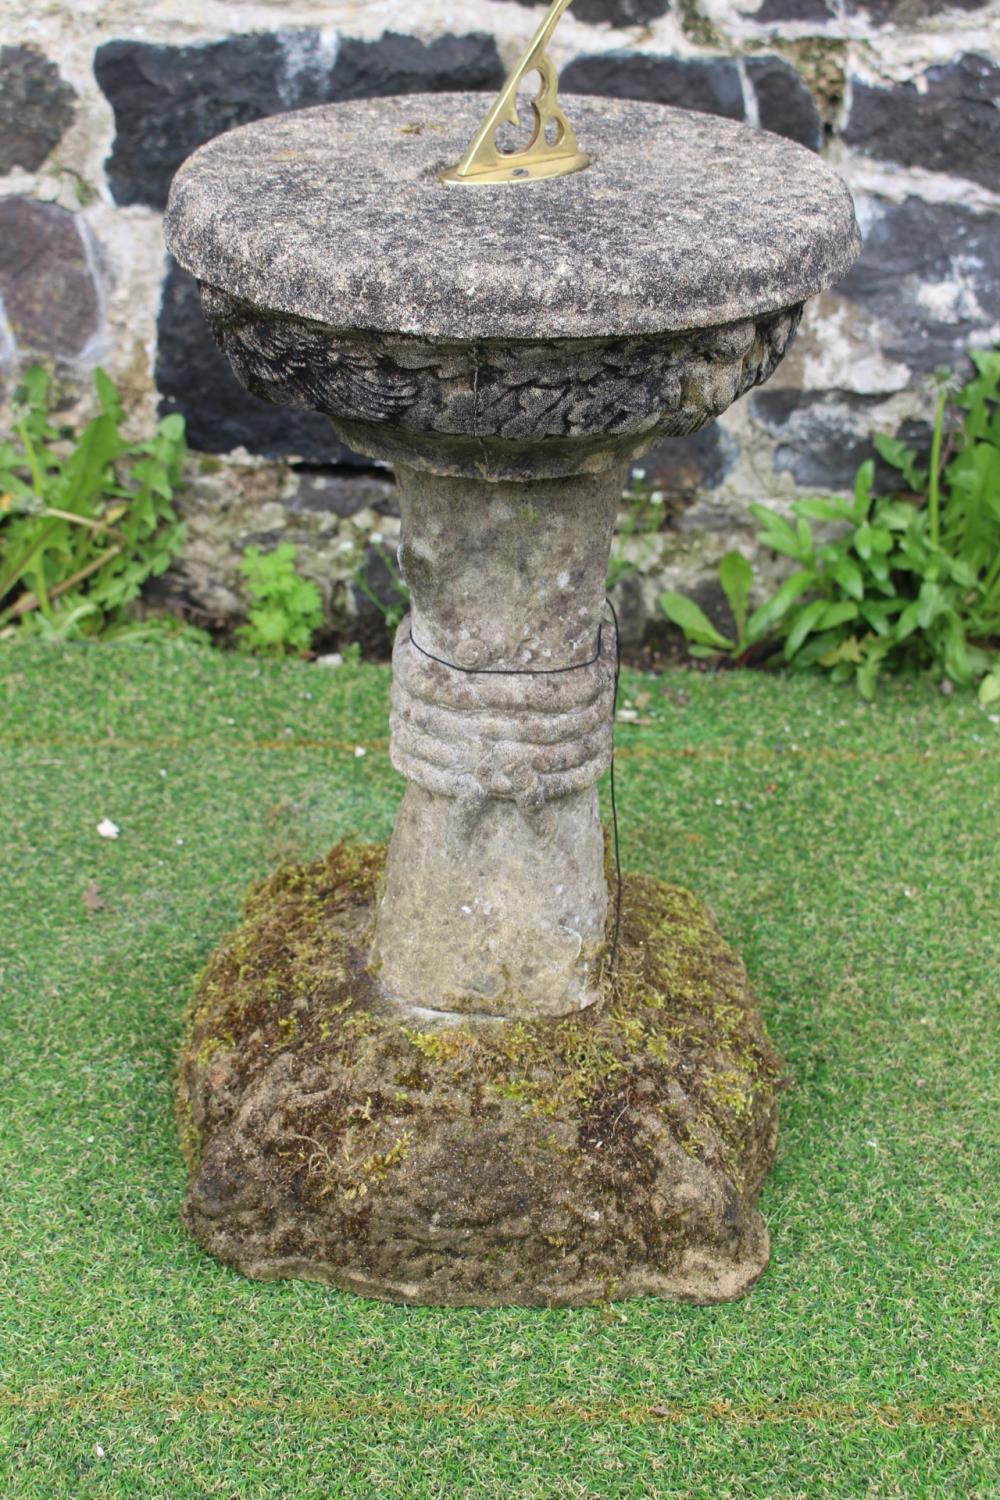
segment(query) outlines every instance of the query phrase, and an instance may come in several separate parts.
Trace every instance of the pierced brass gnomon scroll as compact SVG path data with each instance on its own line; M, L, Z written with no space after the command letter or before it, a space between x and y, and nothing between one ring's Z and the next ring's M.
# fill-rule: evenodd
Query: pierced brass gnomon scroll
M527 50L509 76L500 95L460 163L442 174L442 181L451 184L515 183L570 174L588 167L591 158L579 150L574 130L558 102L558 72L545 50L571 0L555 0ZM503 124L519 125L517 102L519 85L533 71L541 76L541 88L531 103L535 119L534 134L526 147L506 152L497 147L497 132Z

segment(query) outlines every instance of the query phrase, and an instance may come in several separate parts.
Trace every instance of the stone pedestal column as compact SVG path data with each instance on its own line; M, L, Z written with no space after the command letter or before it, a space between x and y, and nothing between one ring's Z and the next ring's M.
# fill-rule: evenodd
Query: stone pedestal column
M616 643L604 596L610 542L624 477L620 464L597 476L517 483L439 477L402 466L398 470L402 524L401 567L412 596L412 611L399 628L393 662L392 760L409 782L393 835L372 953L388 996L420 1010L494 1016L559 1015L597 999L608 902L596 784L610 763Z
M182 1064L178 1107L192 1175L184 1216L204 1246L254 1275L306 1275L405 1301L571 1303L641 1292L711 1301L742 1295L766 1264L768 1239L754 1203L774 1152L777 1072L743 968L693 897L651 880L625 879L620 965L607 965L608 897L596 784L610 762L616 641L603 600L609 548L626 467L664 437L691 433L773 372L793 335L804 300L844 273L859 248L851 201L841 181L803 148L722 120L642 104L575 99L572 120L593 165L575 176L518 186L448 189L439 174L460 156L482 113L476 95L376 100L285 115L234 131L203 148L176 175L166 225L172 252L199 279L206 316L238 376L258 397L326 412L347 444L396 468L403 525L401 563L413 606L395 641L391 755L408 782L389 851L338 847L316 865L278 874L254 895L238 938L221 947L198 989Z

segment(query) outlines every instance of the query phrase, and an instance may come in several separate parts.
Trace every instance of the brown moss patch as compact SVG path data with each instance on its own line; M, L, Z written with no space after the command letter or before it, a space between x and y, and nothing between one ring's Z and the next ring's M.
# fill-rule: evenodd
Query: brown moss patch
M690 893L634 874L625 878L618 962L600 1003L574 1016L473 1029L464 1024L417 1027L387 1009L366 966L371 920L385 859L385 848L338 845L323 860L284 868L251 889L240 926L220 947L200 978L189 1011L176 1097L181 1140L193 1176L188 1222L214 1251L244 1264L217 1226L252 1210L273 1227L300 1213L329 1246L353 1244L355 1256L374 1253L379 1215L396 1213L395 1198L420 1200L415 1219L430 1223L450 1212L468 1241L470 1226L507 1225L477 1251L478 1275L509 1280L513 1229L527 1213L541 1216L529 1279L538 1277L539 1255L580 1256L581 1235L596 1239L586 1275L628 1285L628 1262L663 1266L679 1256L692 1222L716 1224L708 1237L745 1236L746 1220L773 1154L779 1061L769 1045L743 967L704 908ZM303 1249L270 1241L270 1263L304 1264ZM470 1285L458 1300L495 1300Z

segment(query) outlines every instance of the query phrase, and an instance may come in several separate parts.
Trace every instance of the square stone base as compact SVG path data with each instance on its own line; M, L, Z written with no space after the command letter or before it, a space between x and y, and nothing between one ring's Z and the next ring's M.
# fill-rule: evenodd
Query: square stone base
M321 862L284 868L250 892L242 925L215 953L192 1000L177 1089L181 1137L191 1174L184 1221L206 1250L252 1277L308 1276L360 1294L419 1304L565 1306L645 1294L701 1303L744 1296L767 1264L769 1239L755 1202L774 1155L780 1065L766 1037L744 968L692 894L637 875L625 877L620 954L601 1001L575 1016L524 1023L444 1024L417 1030L386 1006L366 965L373 913L385 857L384 847L338 846Z

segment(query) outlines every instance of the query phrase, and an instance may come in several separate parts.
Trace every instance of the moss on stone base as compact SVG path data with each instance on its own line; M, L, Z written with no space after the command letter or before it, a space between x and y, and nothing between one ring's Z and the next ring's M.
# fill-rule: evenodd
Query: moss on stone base
M692 894L643 877L626 876L619 961L603 1002L571 1018L473 1028L458 1025L410 1026L385 1007L364 962L385 851L382 847L337 846L320 862L283 869L250 891L242 925L219 949L201 978L191 1006L177 1090L179 1129L192 1177L184 1218L205 1249L254 1276L304 1275L373 1295L428 1303L565 1305L644 1292L701 1301L724 1300L745 1293L767 1261L767 1236L754 1204L774 1151L779 1063L767 1040L742 964Z

